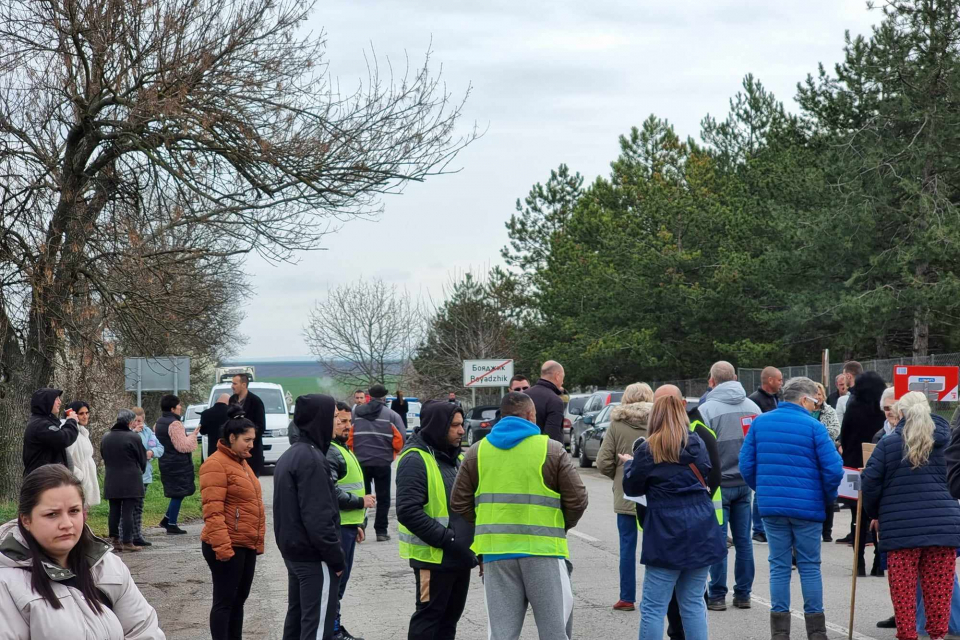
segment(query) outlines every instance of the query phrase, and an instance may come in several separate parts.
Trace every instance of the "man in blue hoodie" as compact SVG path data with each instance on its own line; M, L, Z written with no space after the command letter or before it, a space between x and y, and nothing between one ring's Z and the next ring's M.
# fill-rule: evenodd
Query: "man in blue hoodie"
M540 638L572 639L573 601L566 531L575 526L587 508L587 492L562 443L543 435L536 423L536 409L532 400L522 393L510 392L501 401L501 419L486 438L470 448L465 455L451 495L450 510L476 526L472 550L483 558L485 599L488 611L496 614L488 617L489 640L515 640L520 635L528 603L534 608Z

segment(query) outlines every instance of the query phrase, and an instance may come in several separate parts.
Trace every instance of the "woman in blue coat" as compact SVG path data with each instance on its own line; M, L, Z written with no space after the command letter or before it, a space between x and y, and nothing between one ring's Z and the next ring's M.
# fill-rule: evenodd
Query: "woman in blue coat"
M938 416L932 415L926 396L918 391L904 394L897 405L901 420L893 432L880 440L863 473L862 480L863 509L866 517L879 520L879 551L887 553L890 590L896 619L897 637L901 640L912 640L918 637L915 620L917 580L921 581L926 619L926 630L934 640L947 635L954 581L956 550L960 545L960 505L950 494L947 484L945 448L950 439L950 425Z
M725 537L717 517L705 480L711 468L708 454L703 442L690 428L683 401L671 395L659 398L654 404L649 420L648 437L635 451L635 457L622 456L625 466L623 482L624 494L632 496L646 496L647 506L643 527L641 564L645 565L641 605L640 640L661 640L664 632L664 620L672 594L676 589L686 640L707 640L706 606L703 596L710 566L720 561L726 554Z

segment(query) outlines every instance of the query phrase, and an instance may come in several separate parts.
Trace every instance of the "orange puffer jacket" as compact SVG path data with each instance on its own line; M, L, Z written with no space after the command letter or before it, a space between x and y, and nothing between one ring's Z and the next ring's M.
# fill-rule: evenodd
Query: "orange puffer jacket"
M200 540L212 546L218 560L228 560L234 556L233 546L253 549L259 554L264 553L264 542L266 521L260 482L245 460L239 458L221 442L217 451L202 464L199 474L204 525Z

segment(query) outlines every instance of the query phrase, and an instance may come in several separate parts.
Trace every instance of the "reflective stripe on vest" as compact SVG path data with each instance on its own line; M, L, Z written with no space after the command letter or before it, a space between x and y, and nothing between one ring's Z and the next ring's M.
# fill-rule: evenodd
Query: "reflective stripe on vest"
M339 488L348 493L363 498L365 491L362 470L356 456L350 450L336 442L330 443L337 448L343 456L346 466L346 474L337 483ZM367 510L362 507L358 509L340 511L340 517L341 525L362 525Z
M718 523L723 527L723 510L721 488L718 487L711 498ZM697 426L702 426L716 438L716 433L701 421L696 420L690 424L690 431L693 432Z
M535 556L553 556L569 558L560 494L548 488L543 478L542 468L547 456L549 438L543 434L526 438L511 449L499 449L486 439L481 441L477 453L478 486L475 494L476 514L475 538L471 548L477 554L525 554Z
M424 507L425 514L446 528L449 523L449 517L445 489L441 472L435 458L426 451L419 449L406 449L398 459L398 470L400 462L408 454L415 451L420 454L425 466L427 479L427 492L428 500ZM398 523L399 554L402 559L411 559L434 564L441 564L443 557L443 550L429 545L420 539L401 523Z

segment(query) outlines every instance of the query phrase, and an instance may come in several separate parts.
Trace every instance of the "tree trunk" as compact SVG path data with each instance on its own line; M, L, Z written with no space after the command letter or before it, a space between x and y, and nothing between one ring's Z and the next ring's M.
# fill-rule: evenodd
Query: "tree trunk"
M913 347L913 354L914 358L927 356L929 347L929 311L924 308L919 308L914 312Z
M17 500L22 474L22 453L24 428L30 413L30 399L34 389L28 386L28 381L21 370L14 370L8 383L0 387L0 500Z

